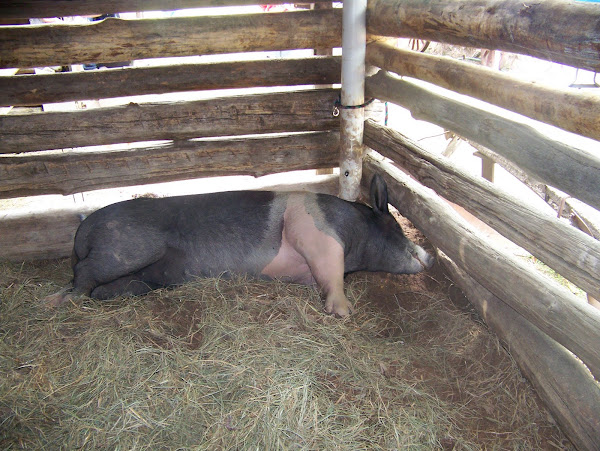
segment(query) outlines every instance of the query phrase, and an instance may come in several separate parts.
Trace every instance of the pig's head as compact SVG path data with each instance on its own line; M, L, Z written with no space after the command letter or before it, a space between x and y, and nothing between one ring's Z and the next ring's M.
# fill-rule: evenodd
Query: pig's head
M429 268L433 265L435 259L422 248L409 240L404 234L399 224L389 211L387 186L384 180L379 174L375 174L371 182L370 195L375 230L373 236L369 241L370 255L370 264L376 270L399 274L413 274Z

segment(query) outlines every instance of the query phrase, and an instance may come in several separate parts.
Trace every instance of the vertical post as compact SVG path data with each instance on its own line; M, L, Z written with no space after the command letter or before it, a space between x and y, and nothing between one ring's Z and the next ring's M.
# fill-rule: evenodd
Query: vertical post
M493 183L494 181L494 175L495 161L491 158L485 154L478 151L473 153L473 155L482 159L482 177L489 181Z
M340 197L347 200L355 200L359 194L362 174L364 115L364 108L344 108L350 106L364 105L365 65L366 41L366 12L367 0L345 0L343 7L342 62L342 79L340 117L341 121L340 140Z

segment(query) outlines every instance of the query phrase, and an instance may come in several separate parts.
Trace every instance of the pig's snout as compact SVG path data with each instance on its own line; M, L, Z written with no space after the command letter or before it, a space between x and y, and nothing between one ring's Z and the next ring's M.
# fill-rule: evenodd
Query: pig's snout
M415 249L411 252L411 256L425 269L430 269L433 265L435 261L435 258L424 250L424 249L419 246L415 245Z

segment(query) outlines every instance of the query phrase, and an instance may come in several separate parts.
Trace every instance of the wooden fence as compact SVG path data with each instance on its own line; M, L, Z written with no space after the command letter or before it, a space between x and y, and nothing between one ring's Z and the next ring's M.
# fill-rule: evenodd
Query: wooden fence
M220 175L261 175L289 170L336 167L339 142L339 119L331 114L340 90L327 87L340 82L341 57L335 56L255 60L251 56L234 61L198 63L34 75L0 76L0 107L14 107L13 114L0 115L0 198L49 194L70 194L84 191ZM9 26L0 26L0 68L24 68L104 62L130 61L135 59L303 49L329 49L341 45L341 10L333 8L329 7L273 14L261 13L137 20L107 19L94 23ZM48 258L68 255L79 212L63 210L43 214L5 215L0 224L0 255L5 258ZM0 6L0 20L27 23L27 18L103 14L184 7L233 6L257 3L243 0L209 1L124 1L98 2L85 1L35 1L3 2ZM59 102L234 88L259 88L286 87L276 92L227 95L192 101L132 102L126 105L65 112L35 112L21 115L22 107ZM94 146L114 144L109 150L96 151ZM125 143L138 143L133 148Z
M512 354L578 449L600 449L600 390L592 375L600 380L600 311L575 297L572 293L526 267L523 262L484 239L438 196L462 207L596 298L600 295L600 242L559 219L545 215L485 180L465 173L443 156L430 153L408 137L367 120L363 142L373 150L364 161L365 184L374 172L383 173L390 187L390 201L430 238L453 278L499 336L510 346ZM448 58L399 49L379 38L367 46L367 62L382 70L366 80L366 95L405 106L415 118L427 120L492 151L533 179L557 188L599 209L600 205L600 142L595 153L549 139L524 122L472 104L472 97L595 140L600 139L600 93L558 89L522 81L502 73ZM552 0L534 4L510 1L454 2L424 2L417 0L371 0L368 6L368 32L378 36L415 38L476 47L510 51L594 71L600 70L600 8L590 4ZM449 91L435 89L416 80L429 82ZM380 157L390 158L402 171Z
M15 107L73 100L234 88L286 86L286 90L179 102L142 103L62 113L11 114L0 116L0 198L81 191L215 175L248 174L258 175L286 170L333 167L338 160L339 120L331 114L339 90L323 86L340 82L340 57L322 56L291 59L205 63L42 75L18 75L0 78L0 106ZM364 144L372 149L364 160L364 183L376 172L383 174L390 186L390 201L428 237L452 276L511 351L574 444L581 449L600 449L600 389L593 377L600 378L600 311L526 267L522 262L483 239L441 199L458 204L596 298L600 298L600 242L558 219L542 214L483 179L466 174L447 159L426 150L406 136L367 119L364 129ZM366 96L406 106L415 117L433 122L498 154L525 173L600 210L600 154L555 141L525 123L472 104L472 97L597 141L600 137L600 94L546 87L459 61L396 48L380 37L407 37L521 53L588 70L600 71L600 8L592 4L553 0L528 4L518 0L474 1L370 0L367 11L367 29L370 34L366 62L382 70L366 80ZM278 13L140 20L110 19L87 25L0 26L0 68L120 61L156 57L338 47L341 42L341 16L339 8ZM5 218L0 223L0 256L13 259L53 257L68 254L79 212L65 211ZM162 0L64 1L5 1L0 7L0 20L18 22L20 18L166 9ZM168 8L252 4L251 0L183 0L170 2ZM96 151L85 146L165 140L130 148ZM439 85L447 95L415 79Z

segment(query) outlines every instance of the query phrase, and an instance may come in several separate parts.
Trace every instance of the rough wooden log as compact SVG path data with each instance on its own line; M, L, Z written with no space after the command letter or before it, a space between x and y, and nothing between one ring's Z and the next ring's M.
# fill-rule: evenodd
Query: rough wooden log
M333 56L333 48L323 48L321 49L314 49L314 54L316 55ZM333 8L333 3L325 2L323 3L312 4L310 8L317 9L329 9ZM317 169L315 174L320 175L333 174L333 168L326 168L322 169ZM337 72L340 73L341 71L341 63L340 65L340 70Z
M554 217L543 213L493 184L466 173L447 159L431 153L398 132L370 121L365 124L364 144L396 162L427 187L435 190L439 195L461 206L511 240L528 251L575 284L597 297L600 297L600 242Z
M488 157L524 184L543 200L558 213L558 217L569 220L573 226L583 231L597 240L600 240L600 219L596 210L556 189L540 182L534 179L512 163L496 153L485 147L473 142L468 143L480 153Z
M105 0L100 2L96 0L3 0L0 4L0 18L39 18L73 16L85 16L89 15L96 16L109 13L148 11L173 10L189 8L234 6L257 5L257 0L130 0ZM287 3L287 0L269 0L269 4L278 4ZM312 3L327 2L332 0L312 0Z
M316 57L297 59L274 59L254 61L193 64L183 64L175 66L143 67L36 75L0 77L0 106L36 105L77 100L109 98L148 94L156 94L187 91L255 87L283 86L340 83L341 57Z
M73 205L72 207L66 207L43 212L4 213L0 222L0 260L21 261L35 259L46 259L66 257L72 253L74 235L83 217L87 216L99 207Z
M275 137L271 136L241 139L182 141L148 147L97 152L83 151L70 151L62 153L26 154L18 156L0 158L0 198L48 194L69 194L98 189L145 184L221 175L252 175L256 176L285 171L333 167L337 164L337 150L339 146L339 132L314 132Z
M447 57L431 55L397 48L390 44L376 42L368 44L366 57L368 63L403 76L409 76L433 83L444 88L488 102L535 119L600 141L600 97L595 93L587 91L563 89L542 85L538 83L523 81L504 73L486 67L476 66Z
M431 243L440 249L483 286L552 338L570 350L586 364L596 378L600 379L600 325L600 311L581 300L549 278L532 269L515 257L479 236L455 211L432 191L417 183L404 173L390 164L367 156L364 165L365 181L369 181L375 172L381 173L388 185L390 203L423 232Z
M64 25L12 26L0 27L0 67L33 67L74 64L130 61L136 59L172 56L180 56L325 47L339 47L341 42L341 9L215 16L168 18L152 20L124 20L112 18L84 25Z
M592 4L558 0L549 0L533 3L516 0L480 0L468 2L447 0L433 2L422 0L371 0L367 12L368 33L387 36L414 38L479 48L501 50L528 55L593 71L600 71L600 54L598 47L600 40L600 9Z
M333 130L339 127L339 119L332 116L332 108L339 91L335 89L325 89L226 97L188 102L129 104L125 106L68 112L52 112L19 116L0 116L0 128L3 132L0 153L11 153L96 145L114 144L128 142L172 139L176 140L203 137L228 136L261 133L272 133L298 131L318 131Z
M4 212L0 218L0 260L20 261L29 260L59 258L70 256L73 248L73 239L77 228L83 218L98 209L112 202L104 197L101 203L68 203L42 211L29 209L14 210L10 212ZM252 184L252 189L265 190L322 192L329 194L337 193L338 185L338 175L320 176L316 180L305 183L295 184L286 183L274 185L259 180ZM215 190L211 188L210 193Z
M600 156L548 138L530 126L454 99L449 98L418 85L404 80L382 71L366 81L366 95L399 104L409 109L414 117L434 123L461 136L484 145L508 159L539 180L560 189L600 210Z
M522 372L532 384L555 418L562 430L577 449L593 451L600 449L600 387L593 379L586 368L566 349L547 336L517 313L510 307L483 287L442 253L437 255L448 271L453 281L460 287L491 329L506 345Z

